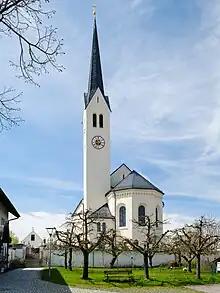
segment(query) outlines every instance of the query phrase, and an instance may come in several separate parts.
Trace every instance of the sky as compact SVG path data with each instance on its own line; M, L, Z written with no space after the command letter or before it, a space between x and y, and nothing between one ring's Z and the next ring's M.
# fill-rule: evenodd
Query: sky
M199 216L206 214L218 217L220 205L220 99L219 95L220 63L220 4L218 0L192 0L188 1L170 0L96 0L97 10L97 18L105 91L109 97L112 109L111 120L111 166L112 170L124 163L141 173L164 192L164 218L170 219L170 225L174 228L184 224ZM45 226L60 226L68 213L73 211L82 196L82 132L83 94L87 91L93 22L92 9L93 1L69 0L55 0L47 5L47 9L56 9L56 15L50 21L58 30L58 36L63 38L65 55L59 56L59 62L67 68L60 74L51 68L49 74L45 74L37 79L41 87L23 83L22 79L16 78L17 73L8 60L18 61L17 40L2 35L0 57L1 71L0 75L2 88L9 85L23 92L20 114L25 121L20 127L0 133L0 152L1 158L0 185L21 214L21 219L11 222L11 229L22 240L33 228L42 238L46 236Z

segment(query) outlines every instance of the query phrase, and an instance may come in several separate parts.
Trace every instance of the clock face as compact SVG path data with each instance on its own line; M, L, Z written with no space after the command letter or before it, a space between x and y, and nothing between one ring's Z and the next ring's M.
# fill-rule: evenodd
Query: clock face
M94 138L93 136L92 143L93 147L97 149L102 149L105 145L105 141L103 137L99 136L95 136Z

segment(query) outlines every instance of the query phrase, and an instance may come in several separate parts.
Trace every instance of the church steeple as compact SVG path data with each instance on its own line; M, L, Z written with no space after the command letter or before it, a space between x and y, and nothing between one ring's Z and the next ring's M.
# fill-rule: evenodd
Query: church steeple
M105 96L104 90L104 86L102 74L102 70L100 54L98 36L96 20L96 13L94 13L94 22L93 33L92 48L91 59L89 77L88 89L88 93L84 95L85 103L85 108L88 108L87 107L94 95L98 88L99 88L110 110L111 110L110 107L109 100L107 96Z

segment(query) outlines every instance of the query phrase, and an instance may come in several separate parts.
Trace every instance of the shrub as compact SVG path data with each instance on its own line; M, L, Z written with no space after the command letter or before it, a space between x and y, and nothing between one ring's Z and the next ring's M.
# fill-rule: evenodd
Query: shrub
M17 268L21 268L25 267L25 260L22 258L15 258L17 259L13 259L10 264L10 268L13 269Z

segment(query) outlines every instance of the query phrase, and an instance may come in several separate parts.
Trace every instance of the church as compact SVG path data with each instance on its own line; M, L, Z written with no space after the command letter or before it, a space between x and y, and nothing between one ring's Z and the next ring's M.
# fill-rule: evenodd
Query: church
M111 173L110 162L111 158L110 141L111 140L110 129L111 104L110 99L105 93L99 46L96 15L94 21L91 60L88 86L88 90L84 97L83 126L83 187L84 193L83 198L79 203L74 212L76 214L86 210L90 210L94 219L96 219L93 231L98 233L104 230L115 229L120 235L130 239L141 239L141 229L143 225L138 226L133 220L140 221L146 215L153 217L153 221L158 221L156 228L160 234L163 230L163 226L161 223L163 219L163 197L164 193L135 170L133 170L124 163Z

